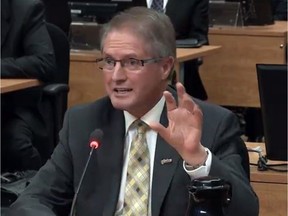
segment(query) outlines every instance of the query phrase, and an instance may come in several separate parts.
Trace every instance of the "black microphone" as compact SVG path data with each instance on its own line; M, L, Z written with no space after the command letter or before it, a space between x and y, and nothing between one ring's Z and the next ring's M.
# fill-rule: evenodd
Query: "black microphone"
M90 136L89 143L91 149L83 171L79 182L75 193L73 199L71 207L69 216L73 216L74 212L75 205L77 200L77 197L81 187L82 183L83 180L88 166L94 149L96 149L100 146L103 136L103 131L100 129L95 129L91 134Z

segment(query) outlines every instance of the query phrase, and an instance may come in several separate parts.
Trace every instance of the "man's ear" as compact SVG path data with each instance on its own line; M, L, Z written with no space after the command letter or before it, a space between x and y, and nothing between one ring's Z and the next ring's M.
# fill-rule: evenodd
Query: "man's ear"
M168 57L167 57L162 60L163 61L162 65L163 63L163 71L162 78L164 79L168 79L169 76L174 67L174 63L175 61L174 57L170 56Z

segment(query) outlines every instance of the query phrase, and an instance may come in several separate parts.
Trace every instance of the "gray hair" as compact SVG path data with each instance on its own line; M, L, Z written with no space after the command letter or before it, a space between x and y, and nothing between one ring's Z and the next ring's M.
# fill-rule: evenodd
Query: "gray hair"
M104 25L102 29L101 36L100 49L103 50L103 42L109 33L114 30L126 28L139 37L141 37L147 44L147 51L157 56L152 57L166 57L171 56L176 58L176 50L175 35L175 31L171 22L168 16L163 13L160 13L152 9L149 9L145 7L133 7L119 13L112 18L109 22Z

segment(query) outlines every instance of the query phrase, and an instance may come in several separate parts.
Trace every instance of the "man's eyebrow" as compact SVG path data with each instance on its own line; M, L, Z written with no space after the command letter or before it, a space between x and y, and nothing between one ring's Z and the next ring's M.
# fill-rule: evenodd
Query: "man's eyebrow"
M129 58L134 58L138 59L139 57L138 58L137 54L133 53L129 54L124 54L122 58L122 59ZM102 53L102 56L106 58L109 57L107 58L117 59L113 57L112 54L104 53Z
M109 57L113 58L112 57L110 54L106 53L104 53L103 51L102 56Z

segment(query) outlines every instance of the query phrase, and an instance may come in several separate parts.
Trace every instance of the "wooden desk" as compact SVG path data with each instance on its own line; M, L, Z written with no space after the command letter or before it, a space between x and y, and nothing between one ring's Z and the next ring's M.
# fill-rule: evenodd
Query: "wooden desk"
M70 74L69 83L70 89L68 95L68 107L72 106L77 104L90 102L102 97L106 94L105 88L103 82L103 74L101 70L97 66L95 62L97 58L101 57L101 53L97 50L90 51L78 50L80 51L71 50L70 55Z
M287 173L273 171L269 170L265 171L258 171L256 166L250 166L250 180L253 187L255 191L258 196L260 204L260 216L287 216ZM260 146L263 151L262 154L265 155L265 147L264 143L246 143L247 148L254 148ZM258 153L249 152L250 163L257 163L258 159ZM269 161L269 163L283 163L278 161Z
M221 50L221 46L217 45L211 45L207 46L203 46L199 48L177 48L176 53L177 58L177 62L180 63L193 59L204 57L217 53Z
M220 54L209 56L204 59L204 63L200 68L200 75L208 95L208 100L214 103L221 105L247 107L260 107L256 69L256 63L270 63L281 64L285 63L285 47L287 43L287 22L283 21L278 21L274 25L260 26L238 27L215 27L209 29L209 41L211 45L220 45L222 46Z
M6 93L23 89L40 85L41 84L39 80L35 79L1 79L1 94Z
M101 56L100 51L96 50L91 51L77 50L71 50L70 55L70 78L69 82L70 88L68 99L68 106L71 106L82 103L90 102L95 100L106 95L105 88L103 82L103 75L101 70L96 66L95 60ZM219 51L221 47L219 46L202 46L204 47L189 49L185 48L177 49L177 61L175 65L175 68L177 72L177 80L180 80L179 75L180 68L182 63L189 60L213 54Z

